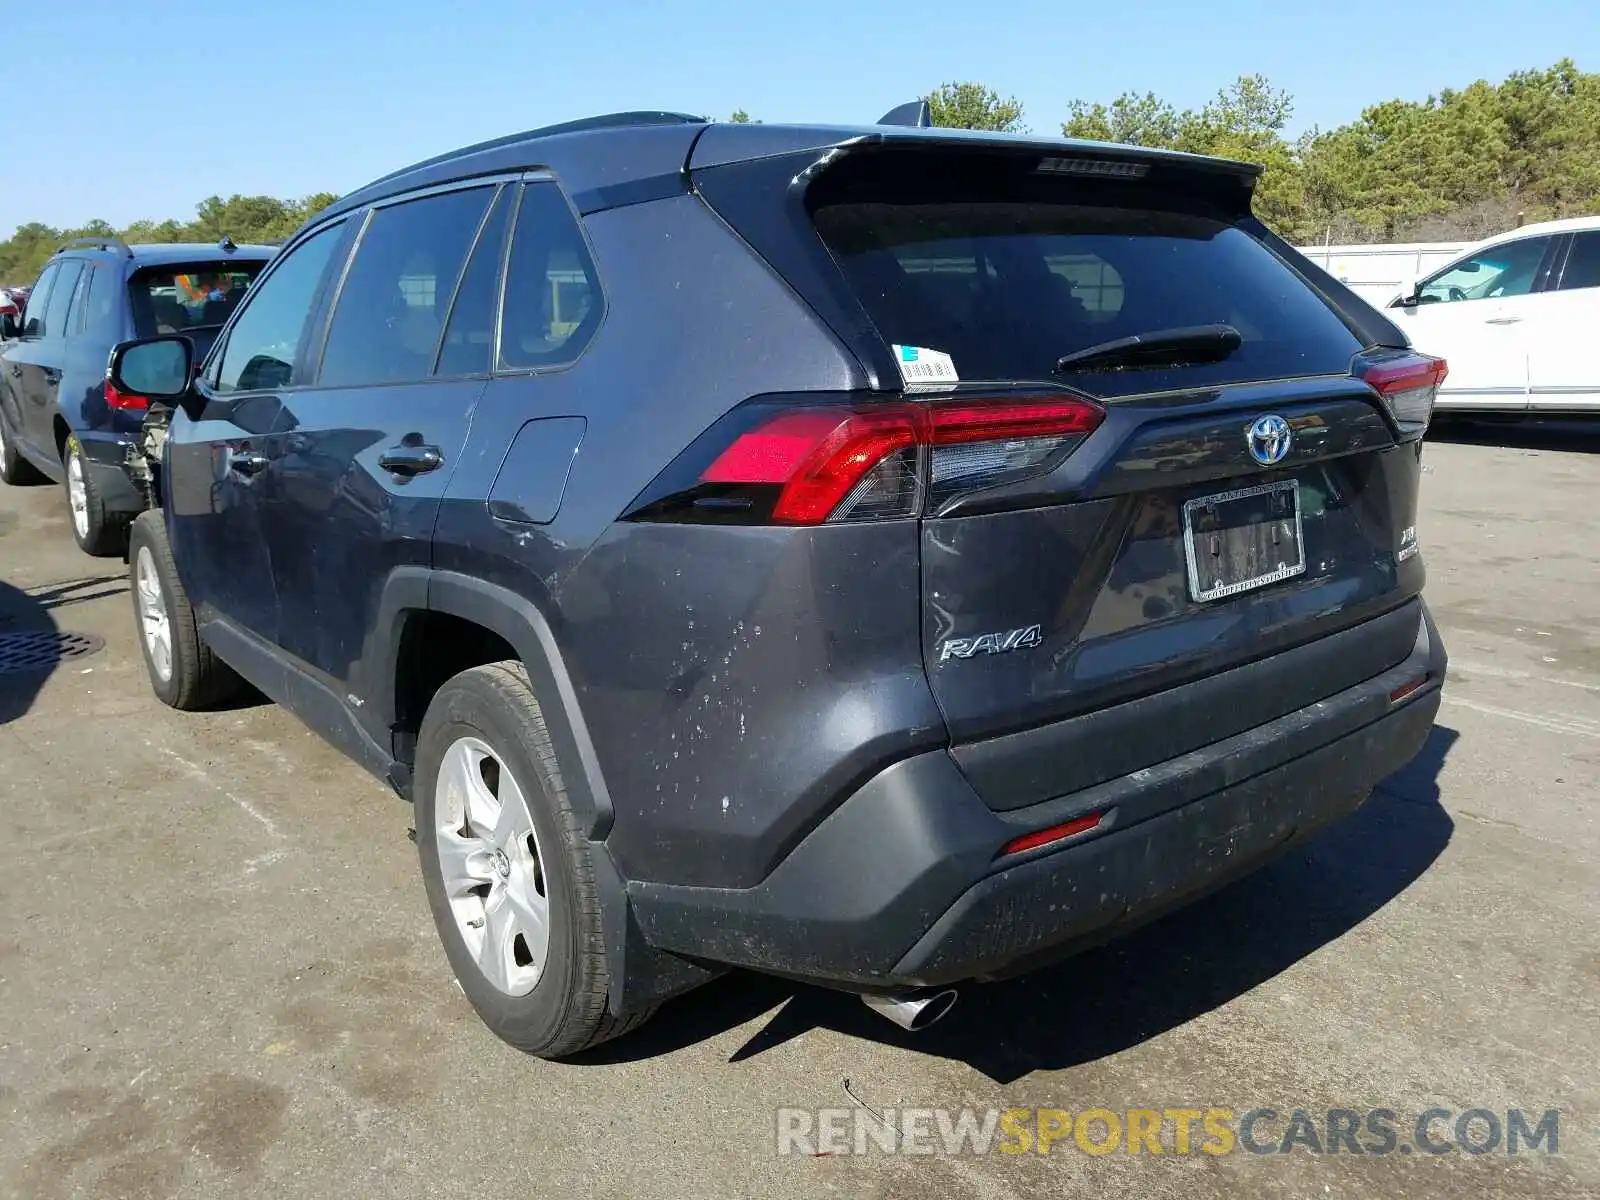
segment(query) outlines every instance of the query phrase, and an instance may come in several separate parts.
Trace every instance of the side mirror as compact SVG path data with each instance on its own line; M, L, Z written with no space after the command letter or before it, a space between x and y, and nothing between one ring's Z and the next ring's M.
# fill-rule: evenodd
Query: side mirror
M1406 308L1415 308L1418 304L1418 285L1415 278L1408 278L1402 281L1398 298L1394 301L1392 306Z
M117 391L140 396L166 405L180 407L193 419L198 419L198 410L204 407L203 399L191 387L195 348L187 337L164 336L121 343L112 351L106 379Z
M9 339L14 339L21 336L21 323L17 314L8 312L0 315L0 338Z

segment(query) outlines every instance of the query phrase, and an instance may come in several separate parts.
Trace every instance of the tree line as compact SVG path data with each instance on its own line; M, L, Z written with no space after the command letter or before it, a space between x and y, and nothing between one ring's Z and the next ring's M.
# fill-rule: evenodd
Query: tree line
M1390 100L1368 107L1353 121L1330 130L1312 129L1292 139L1285 134L1294 112L1292 96L1259 74L1238 77L1199 108L1181 109L1151 92L1128 92L1107 102L1074 100L1060 129L1063 135L1218 155L1261 163L1265 169L1256 194L1256 213L1293 243L1476 239L1526 221L1600 211L1600 74L1580 72L1569 58L1549 68L1515 72L1496 85L1483 80L1418 101ZM130 242L213 242L228 234L238 242L279 242L337 197L323 192L294 201L261 196L210 197L198 205L194 221L137 221L120 231L99 219L75 230L28 223L0 244L0 283L28 283L58 246L75 237L117 235ZM1023 104L979 82L951 82L926 96L936 125L1013 132L1028 131ZM753 120L742 108L731 115L735 123Z
M1515 72L1496 85L1483 80L1418 101L1391 100L1368 107L1354 120L1331 130L1312 129L1291 140L1284 133L1294 113L1292 96L1259 74L1239 77L1198 109L1180 109L1153 93L1127 92L1109 102L1073 101L1060 131L1066 136L1180 150L1257 162L1266 167L1256 193L1256 213L1293 243L1477 239L1527 221L1600 212L1600 74L1580 72L1569 58L1549 68ZM935 124L1002 131L1025 131L1023 105L978 83L950 83L928 96Z
M18 227L10 238L0 242L0 284L22 285L35 279L47 258L68 241L82 237L119 237L130 244L191 242L212 244L229 235L237 243L277 243L289 237L305 220L337 200L336 194L319 193L297 200L283 200L267 196L209 197L197 206L195 219L186 222L139 220L120 230L103 220L93 220L78 228L61 229L35 221Z

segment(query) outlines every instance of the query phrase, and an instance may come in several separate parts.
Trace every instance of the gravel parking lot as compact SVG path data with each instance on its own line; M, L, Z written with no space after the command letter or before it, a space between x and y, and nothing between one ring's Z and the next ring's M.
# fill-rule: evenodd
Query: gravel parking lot
M1027 1197L1093 1192L1158 1196L1597 1196L1600 1187L1600 445L1592 427L1460 433L1428 445L1421 539L1453 668L1438 726L1424 754L1338 829L1263 873L1115 945L1024 981L969 991L949 1019L922 1036L903 1035L851 998L738 975L667 1007L645 1030L577 1064L543 1064L503 1047L481 1027L450 978L422 897L405 805L277 708L262 704L196 717L166 711L148 693L120 563L84 558L73 545L56 488L0 488L0 631L53 626L103 637L104 648L42 674L0 674L0 1192L4 1197L425 1196L445 1195ZM1395 1110L1401 1145L1391 1154L1316 1153L1302 1142L1286 1154L1086 1154L1069 1135L1048 1155L777 1154L776 1109L881 1108L1276 1109L1254 1136L1275 1145L1298 1107L1324 1127L1329 1108ZM1415 1116L1437 1106L1441 1138L1465 1110L1559 1112L1559 1151L1410 1153Z

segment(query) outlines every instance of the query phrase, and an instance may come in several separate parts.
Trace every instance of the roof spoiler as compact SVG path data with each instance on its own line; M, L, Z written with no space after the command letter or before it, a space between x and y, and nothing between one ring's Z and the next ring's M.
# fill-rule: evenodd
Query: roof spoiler
M880 125L889 125L927 128L933 125L931 110L927 100L922 99L897 106L883 115L876 123Z

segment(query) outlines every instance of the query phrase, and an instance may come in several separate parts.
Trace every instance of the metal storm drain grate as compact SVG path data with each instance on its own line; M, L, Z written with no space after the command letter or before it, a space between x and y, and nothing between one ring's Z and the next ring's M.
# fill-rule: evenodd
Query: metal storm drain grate
M103 638L90 634L50 630L22 632L0 633L0 674L51 669L62 661L81 658L94 654L104 647Z

